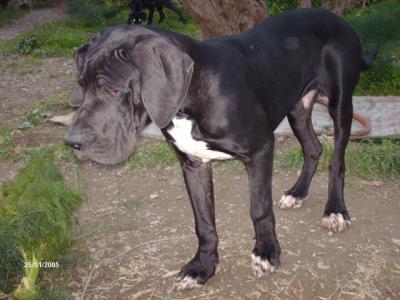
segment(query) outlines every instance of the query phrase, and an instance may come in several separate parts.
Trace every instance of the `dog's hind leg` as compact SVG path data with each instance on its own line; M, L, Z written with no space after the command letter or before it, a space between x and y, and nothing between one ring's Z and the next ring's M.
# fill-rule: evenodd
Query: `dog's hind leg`
M334 149L329 168L328 200L325 207L322 226L333 232L339 232L343 230L351 224L350 218L344 199L345 165L345 151L350 134L352 121L352 114L353 110L352 105L352 96L351 92L346 92L338 102L330 98L329 111L334 123Z
M339 232L343 230L351 224L350 217L344 200L345 166L345 152L351 132L353 108L352 101L352 95L360 73L360 68L353 63L358 61L353 57L353 59L346 57L346 59L338 60L337 55L332 57L329 62L328 77L334 80L329 80L328 95L329 101L328 110L334 124L334 149L329 168L328 199L324 211L322 226L333 232Z
M312 99L310 99L305 96L289 113L287 117L294 134L297 138L301 145L303 153L304 164L300 175L297 181L293 186L293 187L286 191L278 203L280 208L300 208L305 198L307 197L310 184L318 164L318 162L322 152L322 147L313 128L311 118L314 99L317 91L310 91Z

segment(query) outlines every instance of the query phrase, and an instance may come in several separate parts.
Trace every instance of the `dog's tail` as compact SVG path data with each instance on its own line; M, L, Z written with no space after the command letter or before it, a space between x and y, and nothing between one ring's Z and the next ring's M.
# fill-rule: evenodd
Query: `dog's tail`
M369 69L372 64L378 53L379 47L376 47L373 51L366 56L363 57L362 61L362 65L361 70L364 71Z

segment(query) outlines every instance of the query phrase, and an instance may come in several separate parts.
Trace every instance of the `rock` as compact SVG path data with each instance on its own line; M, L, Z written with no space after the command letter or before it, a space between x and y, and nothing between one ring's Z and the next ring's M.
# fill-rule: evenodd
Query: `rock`
M158 198L160 196L156 193L152 193L154 194L150 194L149 197L151 200Z
M323 270L327 270L331 267L328 265L326 265L321 261L317 263L317 268Z
M400 239L396 239L392 238L392 242L398 246L400 246Z

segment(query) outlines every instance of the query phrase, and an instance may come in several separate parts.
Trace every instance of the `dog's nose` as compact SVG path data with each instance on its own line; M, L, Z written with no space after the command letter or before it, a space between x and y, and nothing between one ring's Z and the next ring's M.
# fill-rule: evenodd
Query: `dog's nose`
M70 146L74 149L77 150L81 150L82 146L84 143L84 135L80 132L75 131L77 130L72 130L70 129L66 134L64 138L65 143Z
M64 139L65 143L70 146L74 149L79 150L81 149L83 143L77 139L75 137L75 139L69 135L67 134Z
M82 145L82 144L75 143L71 145L70 145L73 149L80 150Z

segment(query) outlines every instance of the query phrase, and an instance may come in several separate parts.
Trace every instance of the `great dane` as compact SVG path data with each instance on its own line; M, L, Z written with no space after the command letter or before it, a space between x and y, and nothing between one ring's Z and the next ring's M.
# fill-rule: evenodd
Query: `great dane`
M179 288L191 288L203 284L214 275L219 260L217 251L218 239L215 224L214 201L211 160L238 159L245 164L250 184L250 213L254 226L256 243L251 255L253 273L259 277L273 272L280 264L280 247L276 236L271 187L275 130L286 115L295 135L301 144L304 155L303 169L296 183L285 192L278 204L282 208L300 207L308 192L322 149L311 124L311 113L317 92L329 97L329 111L334 123L334 151L329 170L329 188L321 225L332 232L340 232L350 225L350 218L343 196L345 169L344 156L350 133L352 120L352 94L361 72L369 67L376 52L363 59L360 41L350 25L332 13L319 9L300 9L267 19L250 30L240 34L201 41L177 33L145 26L122 26L105 29L95 35L75 53L79 72L78 81L82 90L78 109L65 139L79 159L89 159L104 164L116 164L126 159L134 150L141 131L152 121L161 129L167 141L176 152L180 160L195 219L195 228L198 239L198 250L193 259L182 268L179 277Z

